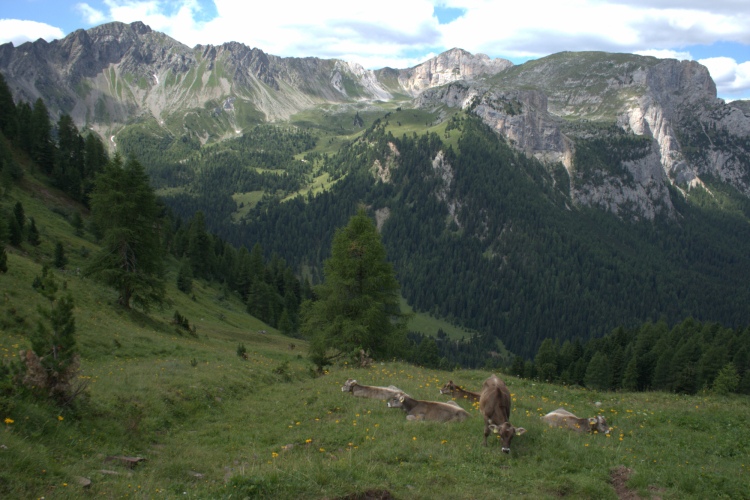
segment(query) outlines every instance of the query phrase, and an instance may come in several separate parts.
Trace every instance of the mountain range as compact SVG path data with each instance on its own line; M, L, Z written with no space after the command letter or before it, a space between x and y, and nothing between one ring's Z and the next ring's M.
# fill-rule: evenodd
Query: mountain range
M367 190L384 185L394 186L368 196L385 238L417 238L403 232L396 236L388 220L404 220L406 207L397 205L410 196L404 182L430 193L444 211L442 230L461 237L474 254L493 262L513 262L518 229L545 231L560 223L565 213L577 214L576 232L590 231L603 247L619 255L614 274L624 276L637 267L639 248L664 253L638 268L639 280L670 266L667 285L654 278L649 286L665 296L596 326L600 332L614 322L650 318L671 300L692 304L674 308L670 320L690 312L705 319L738 322L750 321L746 313L727 310L713 317L694 280L711 279L713 294L732 294L748 271L744 235L750 214L750 101L726 102L716 97L716 87L707 69L698 63L610 52L563 52L519 65L454 48L412 68L367 70L358 64L334 59L278 57L235 42L188 47L141 23L112 23L73 33L50 43L43 41L0 45L0 70L17 101L44 101L53 117L69 114L81 130L91 129L117 150L136 151L134 144L151 141L162 146L149 146L154 153L169 151L168 169L190 181L170 181L172 207L191 205L184 215L213 208L216 214L206 217L214 229L241 243L261 241L293 263L319 269L326 242L316 239L315 255L302 258L284 253L283 244L273 244L264 225L269 220L282 220L278 205L258 203L263 213L241 211L232 196L263 191L265 195L288 201L296 194L311 194L322 170L329 182L324 194L359 188L341 181L358 164L369 173ZM207 199L207 167L196 164L200 150L244 140L247 145L260 126L290 127L315 134L319 150L353 160L334 165L329 157L301 157L309 147L294 149L296 168L307 170L298 186L270 190L266 187L223 187L221 204ZM474 179L459 181L468 167L467 130L484 138L475 119L508 151L480 142L498 163L489 187ZM408 273L418 259L430 250L415 244L420 254L402 253L396 266L410 302L429 310L434 297L421 297L419 288L433 286ZM699 229L711 226L706 220L696 224L695 206L707 213L722 213L732 217L712 226L699 240L718 256L703 268L704 253L691 248L675 258ZM469 321L477 329L509 328L514 317L514 305L502 303L503 320ZM581 263L573 278L589 301L607 282L586 285L591 270ZM536 186L534 210L522 207L521 188L502 185L512 180ZM683 232L668 243L652 241L662 229L643 230L643 227L671 227ZM565 237L558 226L549 237L569 250L586 240L581 236L559 243ZM516 215L493 213L488 206L514 199ZM460 322L468 322L460 308L436 306L436 311ZM303 228L311 219L286 217L287 227ZM437 134L440 140L423 146L415 138L421 134ZM418 173L407 162L428 162L431 168ZM476 196L485 187L493 188L483 206ZM606 300L632 300L621 290ZM579 319L564 336L570 337L586 319ZM536 270L546 258L540 246ZM399 192L399 197L386 198L387 189ZM543 293L544 282L538 282L535 293ZM264 165L267 170L283 170L278 165ZM493 273L474 278L476 284ZM535 220L525 218L538 209ZM451 246L435 236L438 245ZM261 164L247 170L265 170ZM636 238L636 243L616 239Z
M746 196L750 195L748 143L750 135L750 107L746 101L726 102L716 98L716 87L706 68L695 62L623 54L564 52L520 65L455 48L412 68L368 70L358 64L334 59L276 57L238 43L189 47L137 21L131 24L113 23L75 32L60 40L28 42L16 47L9 43L0 46L0 68L17 99L32 102L41 96L54 116L67 112L79 127L89 127L115 143L117 133L133 121L153 119L177 135L185 129L205 142L226 138L258 122L288 123L305 110L326 108L338 113L355 104L396 103L425 109L468 108L517 148L544 161L562 163L571 179L570 192L573 201L618 213L624 211L649 220L657 214L675 215L666 193L667 183L689 191L707 176L732 186ZM610 123L626 133L651 139L651 144L623 166L622 175L602 175L602 183L593 183L572 164L577 141L602 133L586 124Z

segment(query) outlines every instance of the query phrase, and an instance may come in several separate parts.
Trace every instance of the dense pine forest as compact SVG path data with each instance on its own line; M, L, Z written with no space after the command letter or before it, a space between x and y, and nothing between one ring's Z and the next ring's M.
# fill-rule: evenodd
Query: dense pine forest
M185 138L167 138L151 143L136 135L117 137L127 158L109 155L100 138L90 132L80 133L66 114L53 124L43 102L15 104L4 82L0 80L0 179L5 193L24 178L18 157L29 159L50 184L81 204L82 210L65 214L76 231L100 242L110 228L106 218L97 217L96 188L113 184L117 169L148 172L145 189L163 188L148 227L159 229L160 257L179 262L178 289L190 295L193 279L220 283L225 293L240 296L248 313L292 337L300 335L300 309L306 300L316 301L314 286L323 282L323 269L335 233L363 206L374 220L406 301L417 310L468 328L475 332L461 339L411 332L400 358L429 367L505 367L519 376L603 389L658 390L692 393L719 383L731 391L750 392L749 290L750 252L749 203L732 192L723 193L721 211L707 198L688 203L676 190L671 195L678 217L639 222L572 205L562 165L546 166L518 152L471 115L456 115L442 137L434 133L393 136L384 117L332 155L313 152L317 139L312 131L259 125L242 136L205 148ZM643 141L632 136L588 140L579 150L577 161L616 169L621 162L644 153ZM1 213L0 242L15 247L40 244L34 220L25 218L22 204ZM256 204L239 220L232 218L238 208L233 193L262 192ZM320 174L332 181L323 191L294 195ZM63 268L67 262L61 245L53 266ZM458 134L455 148L443 139ZM7 265L3 246L0 268ZM497 354L507 348L512 358Z
M352 172L324 193L280 203L266 203L250 213L241 225L227 229L227 239L234 242L253 241L278 254L296 270L306 270L314 283L320 280L319 270L335 227L342 226L360 203L388 215L380 231L400 281L404 297L413 307L467 326L484 335L500 339L512 352L531 357L545 338L586 341L603 335L618 326L634 327L648 321L664 320L673 325L689 316L734 327L749 324L747 280L750 276L750 259L746 250L750 229L746 223L747 204L734 197L737 210L721 210L685 202L680 193L673 192L672 200L678 211L677 220L658 219L653 222L631 222L595 209L573 207L555 179L559 174L513 150L476 119L466 118L460 122L461 136L457 150L446 149L437 134L393 137L381 123L371 128L360 140L354 141L328 162L334 172L339 165L348 165ZM453 175L449 186L433 166L433 160L441 149ZM390 167L390 182L377 181L370 169L375 161ZM607 143L592 141L582 155L602 155ZM399 152L395 158L391 145Z
M603 390L649 391L654 390L691 394L709 388L722 393L735 392L750 394L750 328L730 329L715 323L702 323L689 318L669 328L664 321L644 324L630 329L618 327L605 337L594 339L584 344L577 340L560 343L547 339L543 341L533 361L516 358L510 371L522 377L539 379Z

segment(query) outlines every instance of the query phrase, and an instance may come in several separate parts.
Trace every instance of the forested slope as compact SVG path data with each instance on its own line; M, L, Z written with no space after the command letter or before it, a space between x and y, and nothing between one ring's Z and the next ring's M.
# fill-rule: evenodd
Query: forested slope
M563 339L599 337L619 325L633 326L648 320L664 319L672 324L689 316L730 326L748 325L750 313L745 306L750 294L744 284L750 276L750 231L742 210L714 210L709 204L687 204L680 193L671 193L679 215L676 220L658 219L652 223L624 221L598 210L577 208L555 182L556 173L516 152L475 119L463 119L459 148L446 150L438 135L390 136L382 125L373 127L362 140L352 143L333 159L351 168L352 174L321 195L267 207L248 220L239 238L260 242L264 248L277 253L293 266L319 266L333 231L363 202L373 211L387 208L388 217L381 227L384 242L398 274L405 298L417 309L451 319L501 339L515 354L532 355L545 337ZM389 182L376 181L371 169L376 159L380 165L391 165ZM441 149L450 168L450 183L432 163Z

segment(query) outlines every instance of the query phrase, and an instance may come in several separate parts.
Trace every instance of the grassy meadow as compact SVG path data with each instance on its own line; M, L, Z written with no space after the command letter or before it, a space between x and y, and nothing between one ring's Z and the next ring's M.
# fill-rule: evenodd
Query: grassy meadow
M363 384L396 385L417 399L448 400L437 391L448 379L476 391L490 372L478 370L443 372L391 361L360 369L344 364L317 376L306 358L306 342L282 335L244 312L244 304L218 287L196 280L190 297L175 288L175 261L168 277L170 304L147 314L116 307L116 293L76 274L96 248L89 236L75 237L66 215L77 209L28 178L1 201L7 211L19 199L35 221L43 240L41 246L8 250L8 273L0 275L0 360L15 363L48 302L30 286L44 264L52 261L54 241L63 241L69 263L66 271L53 271L61 288L74 296L78 346L82 356L80 380L89 384L86 395L69 408L59 408L26 395L0 396L0 498L78 499L83 498L301 499L376 498L387 493L398 499L573 498L729 498L750 498L750 399L740 396L685 396L662 393L601 393L503 376L513 393L512 423L528 431L513 440L511 454L503 455L495 438L482 447L483 422L476 408L464 401L459 401L473 416L462 423L407 422L401 409L389 409L383 401L355 398L340 389L350 376ZM582 417L604 414L612 428L611 435L582 435L545 426L539 416L562 406ZM187 319L195 331L181 329L171 323L176 310ZM130 468L119 457L139 457L145 460ZM238 356L238 346L245 346L247 359Z
M305 357L305 342L280 335L242 312L242 305L205 284L196 283L195 300L171 289L172 306L148 316L115 308L114 294L80 278L67 276L67 287L76 298L76 321L83 360L81 377L89 382L88 395L72 409L60 409L23 396L1 401L0 496L7 498L335 498L387 491L396 498L618 498L612 477L628 477L627 487L639 496L667 498L747 497L750 468L748 457L750 403L746 397L684 396L661 393L600 393L503 376L513 393L512 422L528 431L514 439L510 455L501 454L498 442L482 447L483 424L476 407L459 400L473 417L462 423L407 422L401 409L389 409L384 401L355 398L339 389L350 376L363 384L396 385L418 399L447 400L437 390L449 379L477 391L490 372L476 371L437 372L397 362L377 363L367 369L340 365L317 377ZM580 416L604 415L613 428L610 436L586 435L546 427L538 417L562 405ZM3 277L3 312L16 305L38 264L11 254L8 274ZM29 343L23 331L5 329L0 336L2 359L11 360ZM195 334L177 330L169 321L177 309L196 326ZM131 469L112 457L139 457L147 459ZM32 316L29 300L16 314ZM240 342L247 348L247 360L236 354Z

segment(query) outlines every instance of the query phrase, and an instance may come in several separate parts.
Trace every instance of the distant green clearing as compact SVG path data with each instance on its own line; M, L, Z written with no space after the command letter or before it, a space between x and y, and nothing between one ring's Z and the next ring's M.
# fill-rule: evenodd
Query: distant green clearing
M237 211L233 213L232 220L235 222L242 220L257 204L262 199L263 191L250 191L252 192L239 193L235 193L231 196L237 205Z
M427 313L414 313L413 309L408 304L405 299L401 298L401 307L403 312L415 314L410 320L408 324L408 330L417 332L432 336L436 335L440 328L453 340L459 340L470 337L472 333L471 331L452 324L444 320L435 318Z

